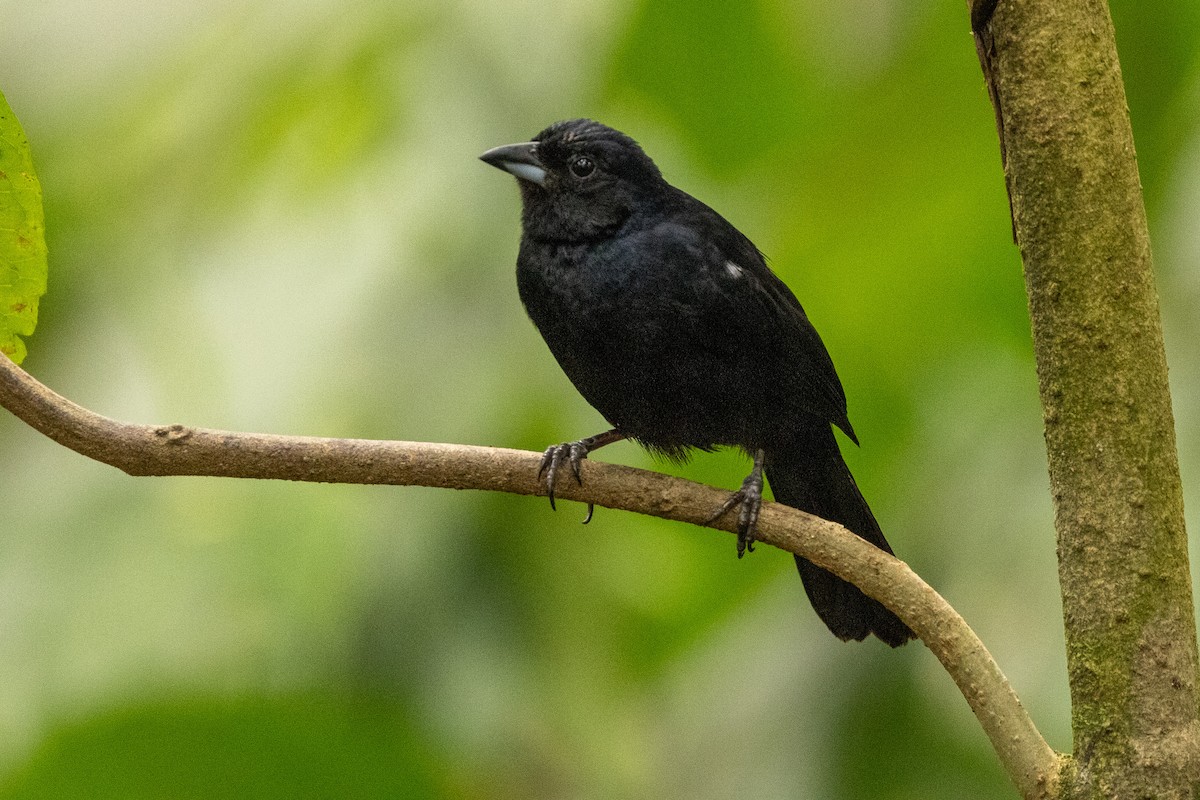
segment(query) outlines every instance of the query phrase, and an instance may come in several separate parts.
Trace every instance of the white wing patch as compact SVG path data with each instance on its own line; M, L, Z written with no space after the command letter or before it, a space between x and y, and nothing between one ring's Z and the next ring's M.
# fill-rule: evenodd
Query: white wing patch
M727 259L724 266L727 273L730 277L736 279L742 277L744 273L744 269L734 262Z

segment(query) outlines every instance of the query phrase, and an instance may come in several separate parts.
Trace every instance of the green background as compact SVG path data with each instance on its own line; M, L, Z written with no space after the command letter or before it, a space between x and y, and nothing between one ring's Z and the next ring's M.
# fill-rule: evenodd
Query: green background
M1018 254L1012 245L995 132L962 3L606 0L381 3L82 0L0 1L0 84L29 135L45 193L52 276L25 367L69 398L117 419L287 433L459 442L536 449L604 427L563 377L519 306L513 277L519 206L512 180L475 160L487 147L526 139L556 118L594 116L637 137L672 181L713 205L758 243L804 303L837 361L863 447L846 455L898 553L951 601L986 641L1052 746L1070 748L1069 711L1041 425ZM809 610L788 555L765 548L738 562L732 537L602 509L585 529L582 505L482 493L181 478L135 479L72 454L0 413L0 798L416 797L481 798L981 798L1014 796L966 705L927 649L836 642ZM1152 227L1188 500L1197 503L1200 361L1200 7L1192 0L1120 1L1114 11ZM599 455L736 488L749 464L732 452L661 465L626 443Z

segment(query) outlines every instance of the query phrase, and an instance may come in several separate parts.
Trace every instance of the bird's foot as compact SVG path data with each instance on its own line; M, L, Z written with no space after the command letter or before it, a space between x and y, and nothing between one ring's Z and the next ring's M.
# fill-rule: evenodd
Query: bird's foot
M539 480L543 480L552 510L556 510L555 491L559 470L568 465L576 483L582 487L581 464L591 451L624 438L624 434L617 433L616 429L577 441L554 445L546 449L541 460L538 473ZM588 511L583 524L590 522L593 516L594 504L589 502Z
M564 465L568 465L578 485L582 486L580 467L582 460L587 457L588 451L585 442L581 440L551 446L545 450L539 468L538 475L539 479L544 481L551 508L556 510L555 491L556 483L559 471Z
M753 552L757 525L763 501L763 453L759 450L755 456L754 467L738 491L734 492L706 522L711 523L736 506L740 506L738 517L737 534L738 538L737 547L738 558L742 558L746 552Z

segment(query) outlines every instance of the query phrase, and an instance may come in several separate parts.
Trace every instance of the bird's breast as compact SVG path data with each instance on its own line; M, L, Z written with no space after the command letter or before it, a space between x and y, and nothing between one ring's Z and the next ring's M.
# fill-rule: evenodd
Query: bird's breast
M518 287L524 304L540 330L544 324L557 323L582 329L591 328L609 329L628 323L628 317L647 311L645 276L640 274L634 265L607 258L604 249L594 244L547 244L523 244L518 262Z

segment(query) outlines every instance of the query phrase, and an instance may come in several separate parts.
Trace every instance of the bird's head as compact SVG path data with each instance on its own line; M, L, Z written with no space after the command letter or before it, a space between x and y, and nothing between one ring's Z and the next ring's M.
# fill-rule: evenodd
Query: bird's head
M658 169L635 141L621 132L591 120L579 119L555 123L539 133L532 141L494 148L479 156L482 160L515 176L522 191L524 233L536 239L559 241L583 241L600 237L612 232L666 185Z

